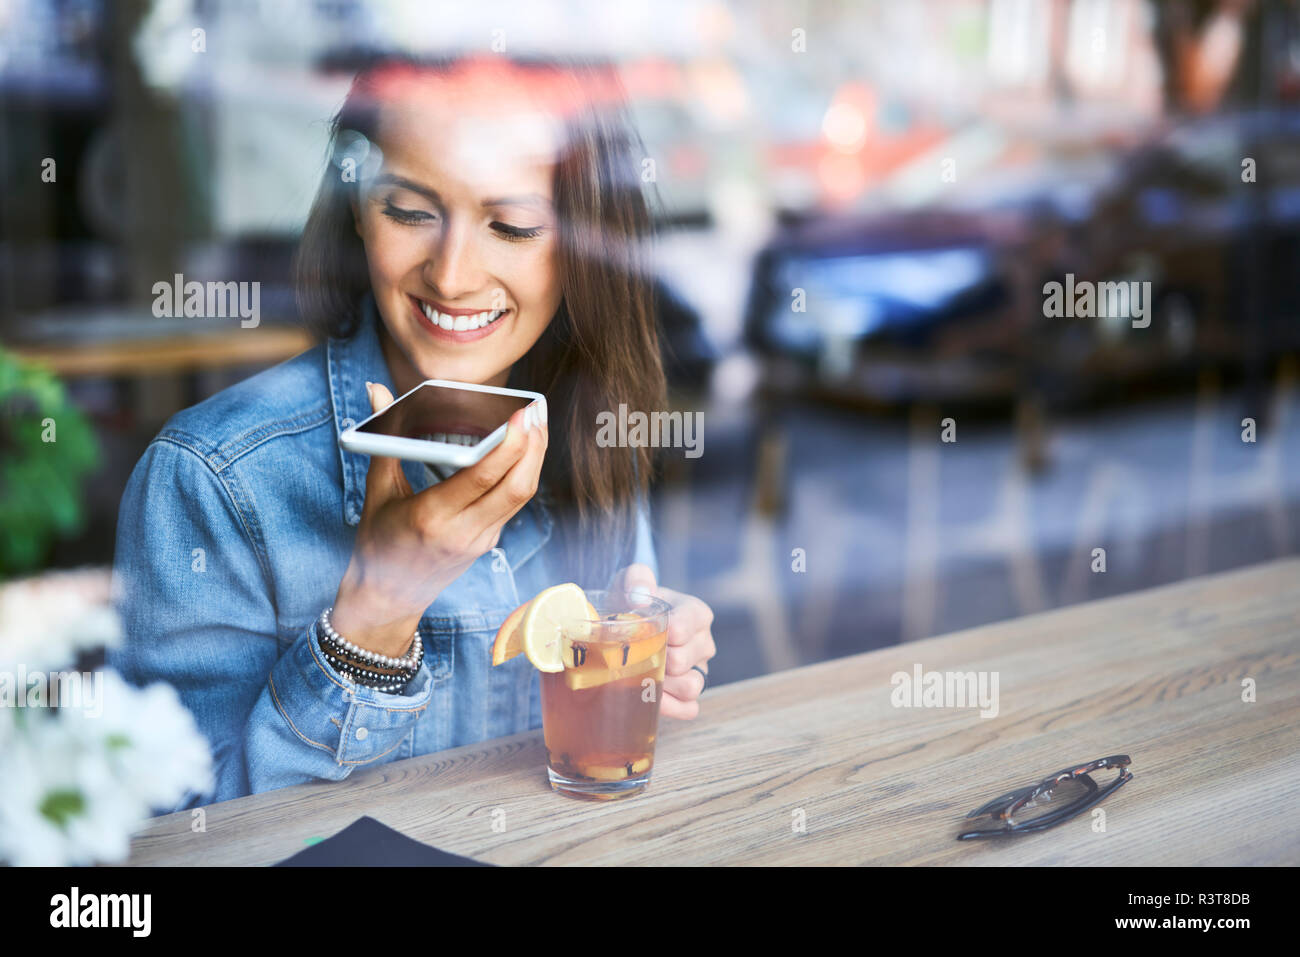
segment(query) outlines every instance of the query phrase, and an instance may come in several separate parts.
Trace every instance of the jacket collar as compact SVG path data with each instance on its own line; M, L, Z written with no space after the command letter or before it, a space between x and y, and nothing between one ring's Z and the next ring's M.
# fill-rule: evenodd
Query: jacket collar
M346 339L329 339L326 346L329 387L336 428L336 437L371 415L369 399L365 385L366 381L382 383L392 390L391 380L381 351L376 322L377 317L372 293L367 292L362 303L360 324L352 336ZM347 451L339 446L343 480L343 521L352 526L359 524L364 498L368 456Z
M394 392L389 371L381 349L378 329L380 320L372 293L368 290L362 299L358 329L347 339L329 339L326 344L328 381L337 435L369 417L372 412L365 385L367 381L383 384ZM516 567L534 554L552 536L553 520L549 507L550 493L543 485L530 503L523 508L507 526L525 524L532 532L522 544L522 553L509 555L511 566ZM343 522L352 526L359 524L364 501L368 456L344 450L338 447L343 477ZM401 466L413 491L418 493L438 480L422 463L404 461ZM508 535L503 531L503 543Z

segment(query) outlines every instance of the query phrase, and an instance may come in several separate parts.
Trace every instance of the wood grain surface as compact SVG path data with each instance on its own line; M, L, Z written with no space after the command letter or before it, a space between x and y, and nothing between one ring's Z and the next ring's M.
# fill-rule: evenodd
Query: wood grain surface
M555 794L546 783L540 730L354 772L345 782L306 784L207 806L204 833L192 833L189 810L151 820L133 842L130 864L259 865L277 862L366 815L439 848L501 865L877 864L1296 865L1300 859L1300 559L1292 559L1057 610L706 690L698 720L662 722L652 783L640 796L595 804ZM1115 753L1130 754L1134 778L1104 801L1104 831L1089 812L1042 833L994 841L957 842L966 812L998 794L1078 762ZM997 672L999 713L983 719L976 708L893 707L891 675L920 665L926 671ZM1243 679L1253 679L1256 701L1243 702Z
M193 334L146 340L121 340L88 347L84 344L36 347L16 347L9 351L20 358L44 365L60 377L157 375L199 369L274 363L290 358L312 347L315 343L305 329L265 327L213 333Z

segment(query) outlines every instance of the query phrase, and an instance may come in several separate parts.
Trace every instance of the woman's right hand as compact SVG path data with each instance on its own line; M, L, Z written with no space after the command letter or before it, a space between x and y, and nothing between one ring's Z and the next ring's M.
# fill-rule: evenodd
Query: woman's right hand
M480 461L414 495L397 458L371 456L367 477L365 500L350 563L338 589L331 618L334 629L353 644L394 658L405 654L423 612L451 582L498 542L502 526L535 495L549 438L545 420L525 432L525 408L511 415L505 438ZM384 385L367 383L373 411L378 412L394 400Z

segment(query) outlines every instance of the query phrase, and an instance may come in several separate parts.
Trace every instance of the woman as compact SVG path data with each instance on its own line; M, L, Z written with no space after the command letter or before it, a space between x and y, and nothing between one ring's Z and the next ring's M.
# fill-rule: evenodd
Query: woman
M216 767L215 788L182 801L182 808L322 778L341 779L357 768L541 727L538 674L523 656L492 668L490 642L509 612L544 588L566 580L601 588L618 575L625 587L643 586L674 605L661 715L693 719L714 647L705 603L660 587L644 503L649 450L596 448L596 413L606 409L661 409L665 390L643 259L649 219L617 84L595 70L493 59L431 62L388 60L361 71L333 125L331 157L301 240L296 276L302 313L326 343L173 416L136 466L121 505L116 562L127 643L109 658L130 680L172 682L210 740ZM428 377L525 388L545 393L552 420L533 427L517 412L502 443L475 465L445 477L414 463L344 453L337 435ZM334 664L339 643L406 662L392 687Z

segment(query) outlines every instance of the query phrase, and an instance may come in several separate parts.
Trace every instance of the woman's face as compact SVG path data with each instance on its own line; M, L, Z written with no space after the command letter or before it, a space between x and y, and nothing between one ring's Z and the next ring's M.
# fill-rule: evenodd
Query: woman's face
M408 81L382 110L376 135L383 162L371 177L361 183L354 211L356 229L364 243L372 289L385 326L384 351L398 394L428 377L483 384L505 385L511 366L533 346L553 317L561 301L556 248L556 223L552 190L557 124L528 94L526 85L504 68L478 66L449 75Z

